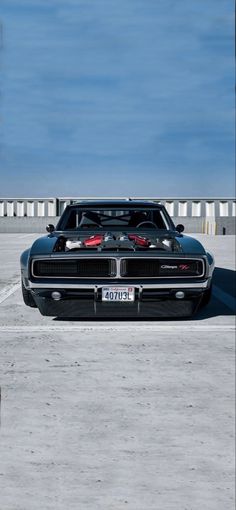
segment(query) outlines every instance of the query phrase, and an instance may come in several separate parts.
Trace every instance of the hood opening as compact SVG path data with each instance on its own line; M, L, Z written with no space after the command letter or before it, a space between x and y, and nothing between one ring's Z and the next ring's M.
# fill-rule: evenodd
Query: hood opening
M103 234L96 234L90 235L82 234L70 236L60 236L54 248L54 252L91 251L111 251L115 252L126 251L147 251L180 252L182 251L180 245L174 236L156 236L142 235L135 233L119 232L121 233L107 232Z

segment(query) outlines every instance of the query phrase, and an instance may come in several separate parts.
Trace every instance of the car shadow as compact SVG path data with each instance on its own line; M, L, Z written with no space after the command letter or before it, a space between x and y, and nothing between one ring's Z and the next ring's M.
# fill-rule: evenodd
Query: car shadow
M213 276L213 292L212 297L208 305L202 309L200 309L193 317L187 318L177 318L133 317L90 317L81 317L75 318L57 317L53 319L54 321L87 322L115 322L157 322L170 322L183 321L187 322L193 320L202 320L213 317L220 316L235 316L236 311L229 307L224 301L221 293L221 300L217 292L223 291L222 292L227 294L232 298L236 299L236 271L224 268L216 267Z
M231 301L236 298L236 271L219 267L216 267L214 271L213 278L213 292L212 297L208 305L203 309L198 311L194 318L196 320L201 320L217 316L234 316L236 312L236 307L233 311L233 308L228 306L226 302L224 302L224 297L223 293L227 294L231 298L230 302Z

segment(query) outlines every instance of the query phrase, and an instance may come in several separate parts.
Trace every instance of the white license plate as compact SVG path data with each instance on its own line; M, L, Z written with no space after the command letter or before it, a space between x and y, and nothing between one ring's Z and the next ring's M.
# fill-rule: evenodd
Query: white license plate
M102 290L102 301L111 302L133 302L135 299L135 291L134 287L103 287Z

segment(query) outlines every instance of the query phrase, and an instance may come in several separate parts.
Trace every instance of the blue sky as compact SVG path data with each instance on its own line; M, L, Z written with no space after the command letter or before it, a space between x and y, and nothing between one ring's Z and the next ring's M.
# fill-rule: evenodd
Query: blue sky
M234 0L1 0L0 15L2 42L0 53L1 88L0 103L0 196L6 196L153 196L234 196Z

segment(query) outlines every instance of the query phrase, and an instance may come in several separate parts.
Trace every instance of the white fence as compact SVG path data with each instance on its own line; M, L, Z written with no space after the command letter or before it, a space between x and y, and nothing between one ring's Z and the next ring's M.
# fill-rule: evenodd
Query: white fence
M189 217L208 218L212 219L216 217L236 217L236 200L232 198L169 198L145 197L132 197L141 200L151 200L164 204L171 217ZM92 200L95 198L87 197L64 197L60 198L0 198L0 217L55 217L60 215L68 204L83 200ZM123 197L104 197L107 199L118 199ZM95 199L104 199L103 197Z
M39 198L41 199L33 198L0 198L0 217L55 217L57 214L57 208L58 200L55 198Z

